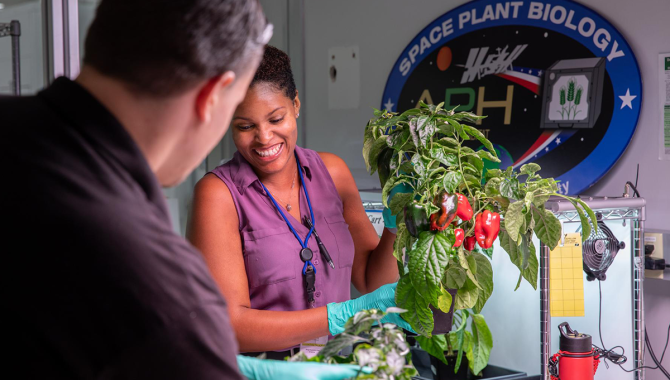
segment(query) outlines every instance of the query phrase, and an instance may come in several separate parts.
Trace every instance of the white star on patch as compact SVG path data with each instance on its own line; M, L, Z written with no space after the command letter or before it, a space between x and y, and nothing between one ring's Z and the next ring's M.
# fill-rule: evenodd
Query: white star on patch
M538 73L539 76L542 75L542 70L539 70Z
M622 101L621 109L622 109L626 106L628 106L631 110L632 108L632 100L636 98L638 96L632 95L630 93L630 89L627 89L626 95L622 96L619 96L619 97Z
M561 143L561 139L560 138L556 138L555 143L556 141L557 146L558 145Z
M546 152L549 152L549 148L547 146L545 149Z
M393 106L396 105L390 101L392 100L389 98L387 102L384 105L385 109L390 112L393 110Z

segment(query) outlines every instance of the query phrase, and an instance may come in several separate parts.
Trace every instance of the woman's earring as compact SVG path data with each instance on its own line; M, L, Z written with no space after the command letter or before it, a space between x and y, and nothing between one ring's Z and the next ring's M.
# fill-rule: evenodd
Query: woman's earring
M296 118L298 118L300 114L298 112L296 115Z

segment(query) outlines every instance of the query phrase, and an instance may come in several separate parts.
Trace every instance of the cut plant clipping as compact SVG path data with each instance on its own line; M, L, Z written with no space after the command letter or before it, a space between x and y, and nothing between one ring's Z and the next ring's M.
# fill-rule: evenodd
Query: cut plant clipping
M287 360L292 361L305 361L335 364L353 364L364 367L368 370L360 373L355 379L386 379L409 380L418 374L411 361L410 348L406 341L404 333L396 325L389 323L384 323L383 318L389 313L403 313L407 311L397 308L388 308L385 312L377 309L363 310L357 313L346 322L344 331L326 344L316 356L309 358L301 351ZM340 351L353 345L353 352L347 356L339 355Z
M420 102L419 107L400 113L376 110L365 128L363 154L369 174L377 172L382 190L382 201L396 217L397 232L394 248L400 274L396 295L397 306L408 311L401 315L420 336L416 338L423 349L446 363L445 354L457 356L456 367L457 372L463 354L467 354L470 370L478 375L487 364L493 343L492 335L481 312L493 290L492 247L496 240L519 270L517 289L524 279L536 290L538 281L538 248L533 243L533 234L551 249L555 248L561 237L561 224L551 211L545 209L545 202L552 196L562 197L574 204L581 221L584 239L589 236L591 228L597 229L597 219L592 210L581 200L559 194L556 180L539 176L540 166L534 163L525 164L516 171L512 168L484 170L484 160L499 162L493 145L479 130L470 125L484 117L467 112L443 109L443 103L430 105ZM566 86L566 100L576 103L578 87L574 84Z

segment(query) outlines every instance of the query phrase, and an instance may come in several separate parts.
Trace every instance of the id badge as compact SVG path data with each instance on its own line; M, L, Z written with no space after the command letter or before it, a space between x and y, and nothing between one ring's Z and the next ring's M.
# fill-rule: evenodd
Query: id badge
M328 340L328 336L324 336L317 338L300 344L300 351L305 354L306 358L311 358L317 355L322 348L327 344Z

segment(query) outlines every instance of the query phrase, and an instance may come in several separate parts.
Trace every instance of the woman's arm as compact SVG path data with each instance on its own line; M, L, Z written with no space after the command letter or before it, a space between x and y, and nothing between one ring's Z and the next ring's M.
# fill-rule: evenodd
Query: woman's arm
M355 255L352 270L352 282L358 291L364 294L373 291L383 285L397 281L399 276L396 260L392 253L395 235L385 228L380 240L367 215L364 210L358 189L351 173L345 162L334 154L322 152L320 155L334 182L343 204L344 212L344 218L349 227L355 246Z
M229 190L225 183L212 175L207 175L195 186L193 207L187 231L187 239L201 251L212 274L227 302L230 318L235 331L241 352L256 352L282 349L329 334L327 311L326 307L297 311L267 311L251 309L248 284L242 252L238 218L236 208Z

